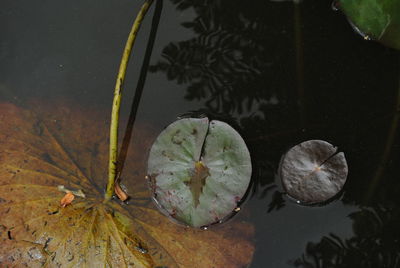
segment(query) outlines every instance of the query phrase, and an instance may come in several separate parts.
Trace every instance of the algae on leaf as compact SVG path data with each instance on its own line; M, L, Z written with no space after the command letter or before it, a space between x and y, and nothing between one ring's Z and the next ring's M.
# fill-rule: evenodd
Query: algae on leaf
M355 30L366 38L371 38L377 40L390 47L400 49L400 1L396 0L338 0L339 7L347 16Z
M153 196L158 205L169 215L181 222L194 227L200 227L220 222L231 215L237 207L248 188L251 176L251 161L249 152L243 140L237 132L226 123L215 120L210 122L208 118L186 118L177 121L168 126L158 137L151 149L148 162L148 177Z
M108 124L92 118L105 118L107 114L87 108L55 101L51 104L34 103L35 113L8 103L0 103L0 243L0 266L60 267L157 267L242 267L250 263L255 248L251 241L254 230L250 224L237 221L221 228L207 231L188 229L170 222L167 218L160 214L152 204L144 178L145 161L144 154L154 132L143 125L135 129L136 137L128 156L123 178L132 200L127 206L113 200L103 204L103 197L107 175L108 145L107 134ZM59 202L65 193L58 190L59 184L68 189L82 190L85 197L75 196L75 201L62 209Z

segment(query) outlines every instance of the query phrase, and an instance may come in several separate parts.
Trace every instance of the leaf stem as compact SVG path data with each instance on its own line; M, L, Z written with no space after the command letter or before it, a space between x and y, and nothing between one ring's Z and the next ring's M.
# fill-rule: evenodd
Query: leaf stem
M120 112L121 97L122 87L125 77L126 71L132 48L136 38L138 31L145 16L147 12L153 1L154 0L146 0L142 6L134 22L128 37L124 50L119 69L115 86L111 117L110 134L109 158L108 179L104 202L108 202L111 198L114 192L115 180L117 172L118 141L119 112Z

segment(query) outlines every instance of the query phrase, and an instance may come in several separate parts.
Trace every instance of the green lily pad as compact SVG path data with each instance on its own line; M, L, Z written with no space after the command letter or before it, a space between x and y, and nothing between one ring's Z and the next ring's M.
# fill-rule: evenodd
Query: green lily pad
M396 0L339 0L339 7L346 14L356 31L361 34L367 39L371 38L372 39L377 40L390 47L400 49L400 1Z
M249 185L252 169L250 155L245 143L241 137L234 129L224 122L214 120L210 122L208 118L185 118L177 121L168 126L157 138L151 149L148 162L148 176L153 197L156 202L163 211L180 222L195 227L200 227L219 222L232 214L237 208L238 204L246 192Z

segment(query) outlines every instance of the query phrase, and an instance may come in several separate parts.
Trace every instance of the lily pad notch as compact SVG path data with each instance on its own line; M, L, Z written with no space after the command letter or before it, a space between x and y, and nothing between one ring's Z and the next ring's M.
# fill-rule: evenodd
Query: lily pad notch
M148 179L153 198L162 211L183 224L195 227L204 227L221 222L241 209L237 205L246 193L250 182L252 170L250 154L244 141L235 129L223 122L206 118L184 118L176 121L163 130L157 138L150 151L148 163Z
M293 198L299 203L308 204L315 204L324 202L329 200L336 196L342 189L346 181L348 173L348 168L344 153L339 151L338 148L325 141L319 140L310 140L301 143L291 148L282 158L279 169L279 174L281 178L283 186L288 195Z

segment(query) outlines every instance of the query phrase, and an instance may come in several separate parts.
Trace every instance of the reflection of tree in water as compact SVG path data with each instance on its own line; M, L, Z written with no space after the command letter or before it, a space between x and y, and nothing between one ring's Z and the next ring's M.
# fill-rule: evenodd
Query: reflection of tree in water
M282 54L274 53L278 46L274 39L274 35L279 33L282 39L280 27L273 27L273 18L266 16L263 12L269 5L258 1L248 1L216 0L208 1L172 0L181 10L193 7L197 15L193 21L184 23L183 26L195 32L197 36L189 40L169 44L163 51L163 59L150 68L152 72L160 71L165 72L169 80L175 80L180 84L187 85L186 99L191 100L206 99L206 106L213 111L220 112L236 112L241 113L246 110L250 111L255 102L276 102L284 97L284 91L277 91L272 83L272 76L280 75L283 81L288 81L288 87L291 79L287 79L287 71L280 65L273 64L280 61ZM289 51L291 46L287 45Z
M305 254L293 262L293 266L307 268L340 267L361 267L365 268L390 267L400 267L400 241L398 240L400 233L399 224L400 226L400 215L398 209L387 209L382 207L373 209L363 209L350 215L351 219L353 220L354 236L348 239L344 240L332 234L322 238L320 242L316 243L310 242L307 245Z
M164 72L168 79L187 86L185 99L190 100L200 100L204 101L208 114L241 114L240 126L242 135L254 137L266 132L271 133L283 128L288 124L282 118L296 117L296 93L293 94L294 75L289 67L293 60L293 48L291 36L287 34L292 29L291 25L282 24L279 19L285 14L291 14L292 10L285 5L273 13L266 14L273 4L268 1L249 1L215 0L209 1L197 0L171 0L179 10L193 8L196 14L196 18L189 22L183 23L183 27L190 29L197 35L189 40L171 43L165 47L162 53L162 59L150 68L150 72ZM254 185L265 186L273 182L274 176L275 163L267 163L263 162L255 163L261 175L255 178L264 177ZM247 125L257 125L261 127L247 129ZM264 195L274 188L268 188L264 190ZM276 53L282 50L286 53Z

